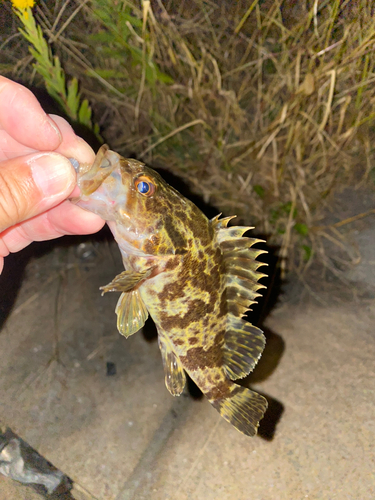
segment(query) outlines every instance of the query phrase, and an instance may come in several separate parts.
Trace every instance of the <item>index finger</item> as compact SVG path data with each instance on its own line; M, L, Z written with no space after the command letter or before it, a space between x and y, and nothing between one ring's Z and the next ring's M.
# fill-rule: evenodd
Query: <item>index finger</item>
M50 117L46 114L33 94L26 88L0 75L0 128L4 130L13 138L20 143L32 149L44 151L57 149L60 144L62 139L59 129Z

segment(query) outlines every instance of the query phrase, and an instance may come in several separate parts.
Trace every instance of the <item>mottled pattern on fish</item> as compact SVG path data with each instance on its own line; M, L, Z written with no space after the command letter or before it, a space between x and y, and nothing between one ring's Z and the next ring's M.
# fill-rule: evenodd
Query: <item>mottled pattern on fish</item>
M233 382L251 372L262 353L265 341L262 331L242 319L258 295L257 290L264 287L257 282L264 275L257 270L262 264L255 260L263 251L250 248L259 240L242 237L249 227L226 227L231 218L208 220L198 208L165 182L157 173L140 162L123 158L104 147L99 151L93 167L82 168L77 178L82 195L78 204L97 213L107 220L122 253L125 271L115 278L103 291L122 291L116 308L118 329L126 337L142 328L149 312L156 325L165 373L166 385L172 395L179 395L185 386L185 370L222 416L240 431L253 436L267 406L265 398Z

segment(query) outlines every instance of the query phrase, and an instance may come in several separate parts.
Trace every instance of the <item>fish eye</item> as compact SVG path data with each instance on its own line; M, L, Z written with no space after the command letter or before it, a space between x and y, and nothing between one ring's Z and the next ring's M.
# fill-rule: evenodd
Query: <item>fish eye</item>
M147 177L145 176L141 176L136 179L135 183L135 187L139 193L145 196L151 196L155 191L155 186L151 180Z

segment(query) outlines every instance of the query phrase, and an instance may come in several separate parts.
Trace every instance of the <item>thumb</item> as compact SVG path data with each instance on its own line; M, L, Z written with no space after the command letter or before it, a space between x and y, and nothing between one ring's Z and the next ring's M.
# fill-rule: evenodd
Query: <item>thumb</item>
M18 157L0 163L0 232L16 224L46 211L67 198L74 188L76 181L76 175L72 166L68 159L57 153L34 153L26 156Z

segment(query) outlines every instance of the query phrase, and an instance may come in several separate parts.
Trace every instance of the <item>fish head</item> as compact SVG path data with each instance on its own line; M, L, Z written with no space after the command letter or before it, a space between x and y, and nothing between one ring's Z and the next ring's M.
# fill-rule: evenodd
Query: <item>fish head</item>
M165 182L158 173L141 162L133 159L127 159L108 149L108 146L102 146L99 151L92 166L84 165L77 169L77 182L81 192L81 197L76 202L79 206L97 214L107 221L121 249L128 253L140 252L150 256L161 255L175 255L185 253L187 241L185 227L182 220L186 220L187 215L197 211L199 219L199 211L194 204L185 198L177 191Z

